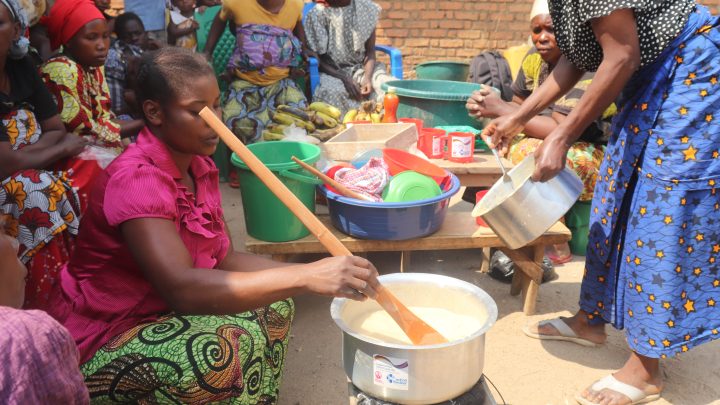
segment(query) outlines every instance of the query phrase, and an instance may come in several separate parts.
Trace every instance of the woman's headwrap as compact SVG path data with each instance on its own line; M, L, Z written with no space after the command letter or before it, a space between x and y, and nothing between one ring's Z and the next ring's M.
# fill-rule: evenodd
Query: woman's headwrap
M97 8L92 0L57 0L50 10L49 14L41 19L41 23L47 27L52 49L57 49L62 45L66 45L76 33L89 22L99 19L105 19L101 11Z
M542 14L550 14L547 0L535 0L530 15L530 20L531 20L535 17Z
M19 39L13 42L9 52L9 57L13 59L21 59L27 54L29 46L29 40L24 35L28 27L28 23L27 16L24 9L19 4L16 0L0 0L2 3L9 11L13 20L14 21L20 24L20 35Z

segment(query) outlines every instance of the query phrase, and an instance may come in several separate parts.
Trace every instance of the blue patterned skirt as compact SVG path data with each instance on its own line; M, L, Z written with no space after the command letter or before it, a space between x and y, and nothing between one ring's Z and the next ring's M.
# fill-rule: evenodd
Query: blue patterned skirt
M720 337L720 196L716 193L720 178L720 20L698 5L685 28L657 61L637 72L622 93L621 110L614 120L613 136L609 143L594 193L586 267L581 289L580 306L588 315L592 323L608 322L619 329L625 329L629 345L637 354L662 359Z

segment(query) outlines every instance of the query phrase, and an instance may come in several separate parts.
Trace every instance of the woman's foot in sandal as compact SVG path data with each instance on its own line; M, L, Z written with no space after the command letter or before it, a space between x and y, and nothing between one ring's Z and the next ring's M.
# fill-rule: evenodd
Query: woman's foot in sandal
M566 243L553 245L546 248L546 254L550 259L554 265L560 265L571 261L573 257L569 247L569 245L566 241Z
M585 346L598 346L604 344L607 338L604 324L590 325L587 321L587 314L581 310L573 316L568 318L564 317L560 317L550 321L541 321L536 324L528 326L524 329L525 334L531 337L543 340L557 340L570 341Z
M584 405L631 405L647 403L659 399L663 386L659 365L659 360L638 355L633 352L623 368L612 374L594 383L576 396L577 402Z

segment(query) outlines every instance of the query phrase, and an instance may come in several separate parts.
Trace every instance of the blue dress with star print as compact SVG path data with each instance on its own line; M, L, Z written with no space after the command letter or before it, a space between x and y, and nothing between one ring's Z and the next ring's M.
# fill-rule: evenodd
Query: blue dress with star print
M625 328L630 348L644 356L662 359L720 337L720 196L717 192L720 177L720 19L710 15L705 7L697 6L682 32L655 61L638 71L623 92L620 111L614 122L613 136L609 143L594 194L585 275L582 283L580 305L593 322L608 322L621 329Z

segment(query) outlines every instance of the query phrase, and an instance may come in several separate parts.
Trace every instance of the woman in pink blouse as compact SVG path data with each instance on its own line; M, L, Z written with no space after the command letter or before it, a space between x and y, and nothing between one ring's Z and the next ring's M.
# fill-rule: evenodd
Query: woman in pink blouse
M81 228L74 257L61 274L61 290L54 298L51 313L69 329L79 347L83 371L92 399L103 401L156 401L171 398L180 402L228 401L247 404L276 403L294 308L290 296L305 292L362 299L367 295L373 296L377 272L370 262L358 257L327 258L311 264L288 264L234 251L223 218L217 170L209 157L215 150L219 139L197 114L206 104L218 109L220 92L212 69L202 57L180 48L166 48L142 56L137 93L147 125L136 141L97 178Z

